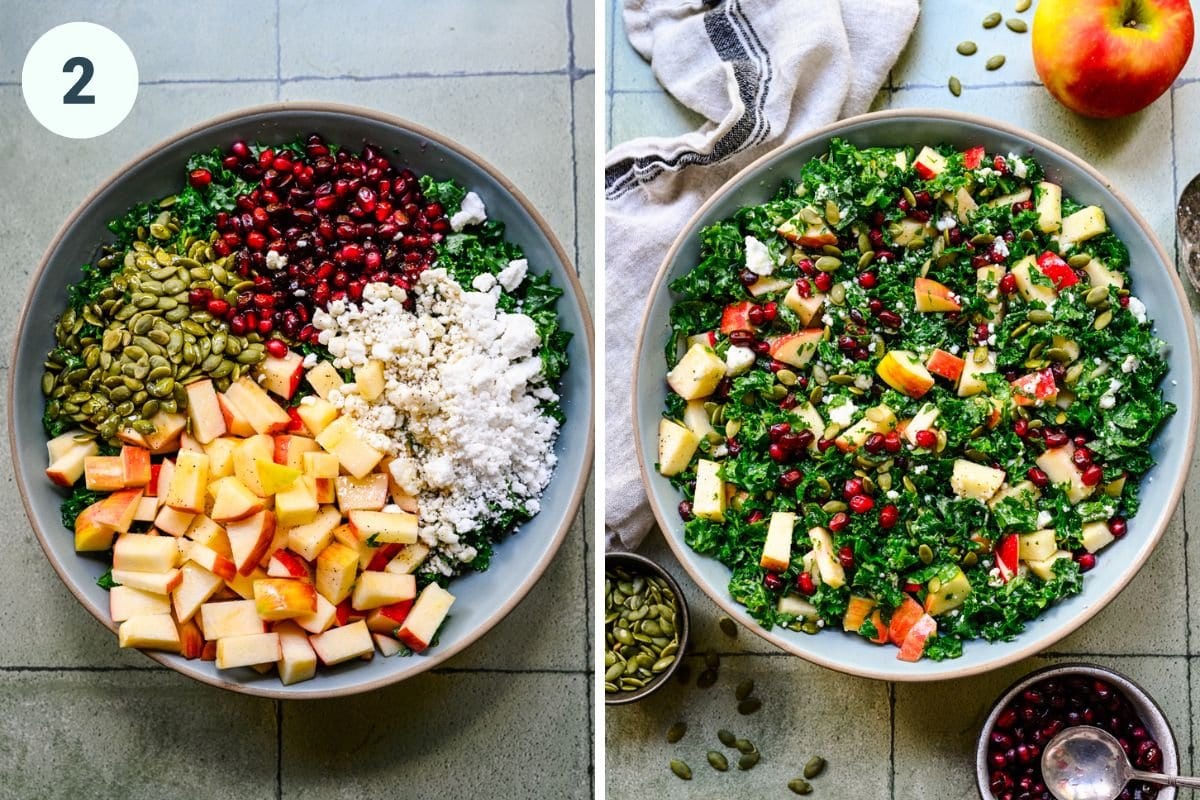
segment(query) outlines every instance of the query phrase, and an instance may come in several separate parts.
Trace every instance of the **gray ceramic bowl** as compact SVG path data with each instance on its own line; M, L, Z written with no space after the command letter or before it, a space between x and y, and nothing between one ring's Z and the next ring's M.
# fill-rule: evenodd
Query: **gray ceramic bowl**
M107 568L107 558L76 555L71 535L58 520L62 494L45 479L46 439L41 423L43 400L39 386L43 357L53 345L52 322L65 307L68 285L80 279L79 265L89 262L100 243L112 240L105 223L135 203L178 191L189 154L225 146L238 139L278 144L315 131L347 147L369 141L381 146L394 161L441 178L453 178L482 196L490 217L506 222L508 238L524 247L533 270L553 272L553 282L566 291L558 306L564 329L575 333L569 348L571 366L563 378L561 393L566 420L556 447L559 465L542 499L542 512L497 547L489 570L454 582L457 601L437 646L422 656L382 658L319 669L315 679L284 687L273 673L264 677L249 669L217 671L212 663L149 651L147 655L179 672L209 684L250 694L283 698L327 697L361 692L399 681L435 666L472 643L509 613L540 577L561 544L579 508L592 462L593 434L592 326L576 272L545 220L511 182L473 153L432 131L376 111L335 105L287 103L242 110L194 127L146 151L101 185L64 224L39 265L23 307L10 372L9 396L10 440L17 482L33 529L53 568L88 611L111 630L107 593L94 582Z
M1140 685L1118 672L1096 665L1081 663L1068 663L1048 666L1033 672L1016 682L998 698L981 729L976 746L977 787L982 800L995 800L989 788L990 772L987 764L988 738L1000 713L1009 702L1030 686L1053 677L1083 676L1104 680L1118 689L1130 702L1144 726L1159 745L1163 756L1163 774L1178 775L1178 752L1175 736L1168 720L1162 710ZM1172 787L1161 787L1158 794L1158 800L1174 800L1177 791Z
M612 694L605 694L605 702L609 705L620 705L636 702L652 694L668 682L682 661L689 643L690 616L686 599L678 583L662 565L642 555L628 552L609 552L605 557L606 570L618 567L623 567L633 573L654 576L665 580L673 592L677 600L676 623L679 639L679 644L675 661L665 670L643 687L635 691Z
M664 261L650 295L641 330L635 364L633 406L636 449L651 505L673 551L700 587L730 615L776 645L816 663L859 676L896 681L923 681L968 676L1011 663L1048 647L1079 627L1115 597L1145 562L1160 539L1182 493L1196 430L1198 382L1196 337L1182 285L1162 245L1131 203L1093 168L1060 147L1040 137L988 119L936 110L898 110L865 115L838 123L761 157L718 190L681 230ZM991 644L981 641L967 642L962 658L938 662L925 659L913 665L897 661L895 648L880 648L848 634L826 632L815 636L779 629L765 631L729 596L729 570L716 560L699 556L684 543L677 507L679 495L655 469L657 425L664 406L666 365L661 352L669 332L668 312L673 300L668 283L698 263L699 231L743 206L767 201L786 176L794 175L802 164L826 151L829 138L838 136L860 146L897 146L945 143L961 148L984 144L990 152L1032 153L1069 195L1086 204L1098 204L1105 209L1109 223L1130 248L1135 292L1147 305L1158 335L1170 344L1169 374L1163 385L1164 395L1179 408L1152 444L1156 464L1142 484L1140 513L1130 522L1129 535L1106 550L1086 578L1083 593L1051 608L1013 642Z

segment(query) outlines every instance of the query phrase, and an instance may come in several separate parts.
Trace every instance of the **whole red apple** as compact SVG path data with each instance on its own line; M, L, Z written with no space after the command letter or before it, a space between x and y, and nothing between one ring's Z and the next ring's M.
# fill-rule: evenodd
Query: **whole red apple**
M1041 0L1035 14L1032 44L1036 69L1050 93L1067 107L1088 117L1109 118L1130 114L1145 108L1168 89L1189 58L1194 38L1194 22L1189 0Z

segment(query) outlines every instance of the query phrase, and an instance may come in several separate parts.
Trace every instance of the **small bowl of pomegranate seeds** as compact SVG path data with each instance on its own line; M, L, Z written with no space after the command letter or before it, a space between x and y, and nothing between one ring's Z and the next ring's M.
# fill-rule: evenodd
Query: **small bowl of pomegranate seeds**
M1172 774L1179 770L1175 736L1164 713L1142 687L1124 675L1097 665L1075 663L1050 666L1036 671L1019 680L998 699L980 732L976 758L978 789L982 800L1055 800L1041 780L1041 750L1060 732L1071 726L1084 725L1100 728L1116 737L1134 769ZM1131 781L1117 800L1169 800L1175 797L1175 789Z
M365 691L419 674L473 643L507 614L543 574L576 516L592 464L591 323L576 273L546 223L515 186L477 156L435 132L370 110L328 105L285 104L246 110L205 123L161 143L110 178L67 220L38 267L22 315L10 372L11 451L26 510L47 558L80 603L116 635L113 647L134 648L189 677L224 688L269 697L329 697Z

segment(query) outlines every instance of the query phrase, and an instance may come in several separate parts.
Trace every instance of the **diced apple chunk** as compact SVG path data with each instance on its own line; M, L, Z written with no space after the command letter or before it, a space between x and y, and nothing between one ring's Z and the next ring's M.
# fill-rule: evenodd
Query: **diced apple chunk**
M429 646L446 617L455 597L435 583L430 583L422 591L404 623L396 633L397 638L416 652L422 652Z
M721 466L716 462L701 458L697 465L696 471L697 477L693 502L693 514L697 517L720 522L724 520L727 500L724 480L720 478L718 472Z
M354 369L355 381L360 396L368 402L373 402L382 395L385 385L383 362L371 358L367 363Z
M305 378L320 398L327 399L328 394L331 390L338 389L343 385L342 377L331 363L327 361L321 361L306 373Z
M658 447L659 472L665 476L673 476L686 470L699 444L699 438L694 432L674 421L664 418L659 422L659 442Z
M368 610L408 600L414 599L417 595L416 581L414 575L408 575L374 571L364 571L359 576L352 595L352 607L356 610Z
M177 621L185 622L191 619L199 610L224 584L223 579L196 563L189 561L182 566L180 570L182 576L181 583L172 591L172 602Z
M282 357L268 356L255 367L254 374L261 379L260 385L268 391L286 400L290 400L297 390L304 375L303 358L299 353L289 350Z
M253 588L257 613L262 619L270 621L288 619L315 613L317 607L316 592L311 585L300 580L285 578L268 578L254 581Z
M110 615L113 622L123 622L134 617L152 615L171 614L171 601L164 595L148 592L128 586L120 585L111 587L109 594Z
M1091 495L1096 487L1083 484L1081 474L1073 462L1074 444L1069 442L1064 446L1048 449L1036 459L1037 466L1044 471L1052 484L1065 486L1068 498L1071 503L1076 504Z
M341 516L333 506L323 506L312 521L304 525L288 528L288 548L309 561L315 560L318 556L331 542L333 530L340 524Z
M338 505L341 512L348 515L352 511L357 509L379 511L387 504L389 483L387 474L373 473L359 479L349 476L333 476Z
M1064 550L1056 550L1049 558L1042 560L1028 561L1027 566L1032 573L1043 580L1050 580L1054 573L1053 568L1055 562L1061 559L1072 559L1071 552Z
M243 635L262 633L265 625L258 614L253 600L232 600L230 601L206 602L200 606L200 621L206 638L211 640Z
M1055 531L1051 529L1043 529L1034 532L1019 534L1018 538L1019 546L1019 559L1026 561L1041 561L1050 557L1058 548L1055 536Z
M257 434L272 434L284 431L290 423L290 416L267 393L264 389L248 376L243 376L226 389L226 394L244 416Z
M311 614L299 616L294 619L299 626L310 633L320 633L331 627L336 620L337 608L318 592L316 599L316 611Z
M244 666L250 666L280 661L281 655L280 637L276 632L225 637L217 640L216 666L220 669L228 669Z
M793 533L795 524L795 514L790 512L773 512L770 518L768 530L760 560L760 566L773 572L783 572L790 566Z
M279 635L281 655L278 665L280 680L285 686L313 678L317 667L316 653L310 645L307 633L292 621L285 621L277 625L273 631Z
M965 361L957 386L957 395L962 398L977 395L987 390L987 386L981 376L996 372L996 357L994 352L988 352L986 358L981 362L977 361L974 353L969 354Z
M119 646L123 648L136 648L160 650L171 652L179 652L180 641L177 627L170 614L154 614L132 617L121 623L118 630Z
M85 486L88 490L110 492L125 488L125 481L124 466L119 456L102 456L96 455L85 458L84 466Z
M1011 271L1014 277L1018 291L1027 302L1037 301L1048 307L1056 301L1058 293L1050 279L1045 276L1037 266L1036 258L1031 255L1020 260L1012 266Z
M163 504L180 511L199 513L205 510L205 493L208 483L208 472L209 460L207 455L188 450L181 450L177 456L174 473Z
M964 498L971 498L985 502L997 492L1005 479L1005 471L963 459L955 459L950 481L951 487L957 496Z
M317 557L317 574L315 584L318 592L335 605L339 603L349 595L352 589L359 563L359 553L357 549L352 548L341 542L332 542Z
M1088 206L1068 216L1062 220L1061 231L1059 238L1059 248L1061 253L1068 253L1074 246L1104 233L1108 228L1104 211L1099 206Z
M310 636L310 643L323 664L332 665L374 653L374 644L369 631L363 619L350 624L328 630L323 633Z
M812 528L809 532L809 536L812 546L812 554L821 578L822 582L835 589L845 585L845 572L835 553L831 535L827 529L819 526Z
M227 427L212 381L208 378L185 384L188 401L188 415L191 425L192 434L200 444L207 444L226 433Z
M258 566L260 561L267 553L275 533L275 521L272 511L264 509L245 519L231 522L225 527L229 541L233 560L241 575L248 575Z
M705 397L711 394L725 374L725 363L711 348L698 344L692 346L668 374L667 379L668 384L678 395L687 400Z
M1062 213L1061 209L1062 189L1059 185L1048 182L1040 182L1037 187L1037 194L1036 207L1039 217L1038 225L1041 232L1049 234L1058 233L1062 226Z
M349 513L349 524L361 540L372 539L378 543L411 544L417 542L418 526L418 519L416 515L401 511L378 511L354 510Z
M1104 521L1095 521L1083 525L1082 532L1082 545L1090 553L1095 553L1112 543L1115 538Z
M180 557L178 546L173 538L140 534L127 533L119 537L114 545L112 563L114 568L144 572L164 572L175 567Z
M49 480L59 486L68 487L74 485L85 472L85 463L88 458L96 456L99 452L99 447L95 439L84 442L75 442L70 448L66 448L53 459L45 472Z
M111 528L122 533L127 532L132 524L143 496L143 490L139 488L119 491L113 493L100 502L95 518L97 523Z
M429 553L429 548L421 543L409 544L401 549L385 568L387 572L399 574L409 574L413 572L422 564Z
M147 572L123 569L113 567L111 574L114 582L156 594L167 595L179 585L182 579L182 572L178 569L172 569L161 572ZM169 542L175 544L174 538L165 538Z

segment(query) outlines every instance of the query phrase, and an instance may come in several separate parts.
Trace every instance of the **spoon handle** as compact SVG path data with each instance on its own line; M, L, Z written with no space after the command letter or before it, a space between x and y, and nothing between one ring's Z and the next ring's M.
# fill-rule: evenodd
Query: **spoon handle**
M1154 784L1187 788L1200 789L1200 777L1179 776L1130 770L1130 780L1135 780L1147 782Z

